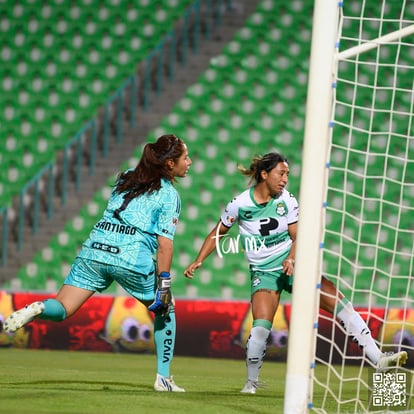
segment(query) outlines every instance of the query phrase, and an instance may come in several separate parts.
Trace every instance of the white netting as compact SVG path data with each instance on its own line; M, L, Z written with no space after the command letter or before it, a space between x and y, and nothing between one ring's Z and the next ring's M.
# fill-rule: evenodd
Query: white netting
M407 373L406 402L400 409L414 405L412 371L414 356L414 145L414 30L403 37L389 35L414 25L414 2L403 0L360 0L343 2L340 14L337 71L334 80L334 98L327 195L326 220L324 232L323 271L353 303L366 320L380 348L385 351L407 350L409 357L408 368L401 371ZM373 395L372 380L373 370L371 364L362 358L356 345L346 340L342 330L336 321L332 328L319 330L317 337L318 349L314 374L314 395L323 395L322 399L313 402L316 412L368 412L370 399ZM383 410L396 406L384 396L380 406ZM332 318L322 315L319 319L330 324Z

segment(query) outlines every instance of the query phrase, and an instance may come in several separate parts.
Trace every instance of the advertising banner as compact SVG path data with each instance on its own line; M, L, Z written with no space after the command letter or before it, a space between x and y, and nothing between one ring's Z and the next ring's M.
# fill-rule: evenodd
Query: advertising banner
M0 347L11 347L41 349L154 353L153 332L154 315L139 302L128 296L97 295L90 298L75 315L62 322L55 322L39 319L35 320L13 334L8 334L3 330L2 323L9 314L35 301L42 300L54 296L44 294L19 292L13 293L0 290ZM175 355L241 359L245 357L245 346L252 324L250 302L244 301L200 300L176 299L175 308L177 324ZM385 344L389 344L387 351L393 351L400 343L410 353L414 343L414 310L389 309L387 313L381 308L371 309L369 313L367 309L355 307L368 324L374 338ZM338 324L333 324L331 315L322 313L318 322L317 355L323 359L328 358L331 352L330 344L334 339L337 349L344 350L347 356L362 355L359 347L348 338ZM286 361L291 304L281 303L274 319L266 353L266 359ZM331 362L339 362L342 357L334 352L330 357ZM409 355L409 364L414 359L414 355Z

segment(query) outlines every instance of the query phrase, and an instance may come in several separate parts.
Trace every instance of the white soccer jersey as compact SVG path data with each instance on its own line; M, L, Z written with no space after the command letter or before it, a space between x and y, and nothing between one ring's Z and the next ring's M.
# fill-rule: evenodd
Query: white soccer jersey
M296 198L285 189L282 192L279 197L271 199L266 205L260 205L254 199L253 194L254 188L252 187L235 197L227 206L221 217L221 222L227 227L231 227L237 222L239 226L240 242L242 248L248 261L252 268L264 271L270 271L280 269L283 261L290 248L292 241L288 233L288 225L298 221L298 204Z

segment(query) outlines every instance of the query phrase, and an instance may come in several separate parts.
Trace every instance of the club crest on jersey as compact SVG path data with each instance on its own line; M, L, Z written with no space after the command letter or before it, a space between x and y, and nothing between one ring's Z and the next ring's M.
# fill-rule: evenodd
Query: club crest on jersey
M279 216L283 216L287 214L287 211L286 206L284 202L278 202L276 208L276 212Z
M252 286L255 287L256 287L261 284L261 279L257 277L254 277L252 281Z

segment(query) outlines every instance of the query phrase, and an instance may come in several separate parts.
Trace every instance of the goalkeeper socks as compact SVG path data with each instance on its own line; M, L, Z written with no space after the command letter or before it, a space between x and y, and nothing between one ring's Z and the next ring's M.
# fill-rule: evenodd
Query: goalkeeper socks
M154 338L157 361L157 373L162 376L166 377L170 377L170 367L172 360L174 351L176 331L176 322L174 308L172 305L169 314L165 317L164 317L157 313L155 316L154 329Z
M66 310L62 304L58 300L54 299L45 299L47 300L43 301L45 308L41 315L39 315L39 318L42 319L51 320L57 322L63 321L66 317Z
M247 344L246 349L246 355L247 377L248 380L257 381L259 376L259 372L261 368L265 354L266 350L267 340L269 336L271 327L272 326L271 322L262 319L258 319L253 322L253 327L250 334Z
M355 311L351 303L345 298L343 298L337 307L336 311L336 315L343 325L347 333L353 337L354 342L358 343L359 346L365 350L365 353L369 360L375 364L377 363L382 354L375 342L367 325L358 312Z

